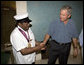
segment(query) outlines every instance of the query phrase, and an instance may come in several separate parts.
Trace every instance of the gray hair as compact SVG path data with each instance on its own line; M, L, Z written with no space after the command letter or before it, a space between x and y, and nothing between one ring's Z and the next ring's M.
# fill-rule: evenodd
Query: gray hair
M72 12L72 7L68 5L64 5L61 9L62 10L67 10L68 14L70 14L71 16Z

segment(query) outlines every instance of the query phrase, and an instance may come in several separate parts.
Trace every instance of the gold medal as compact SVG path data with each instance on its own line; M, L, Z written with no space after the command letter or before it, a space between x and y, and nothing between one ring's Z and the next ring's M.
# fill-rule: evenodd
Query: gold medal
M30 45L32 44L28 43L28 48L32 46Z
M32 39L30 39L28 45L28 47L31 47L31 43Z

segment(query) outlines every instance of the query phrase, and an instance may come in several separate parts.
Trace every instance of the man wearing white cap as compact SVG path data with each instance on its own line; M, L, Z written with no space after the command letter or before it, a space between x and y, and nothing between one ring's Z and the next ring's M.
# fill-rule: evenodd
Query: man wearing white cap
M35 52L42 49L44 46L43 44L38 44L35 40L34 35L31 29L30 28L30 22L33 21L28 18L28 13L23 13L25 14L21 14L14 16L14 18L16 21L17 27L15 27L15 28L12 32L10 36L10 40L12 45L13 53L15 60L16 64L31 64L35 62Z

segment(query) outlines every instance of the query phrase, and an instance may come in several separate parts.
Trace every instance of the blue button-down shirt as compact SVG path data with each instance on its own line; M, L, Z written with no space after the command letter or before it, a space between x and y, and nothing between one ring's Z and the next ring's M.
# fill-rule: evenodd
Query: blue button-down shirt
M50 24L48 33L51 37L52 39L60 43L66 43L71 42L71 39L74 38L78 38L78 35L75 24L74 25L74 20L73 22L70 18L67 24L64 24L64 23L59 20L61 19L56 20L58 21L53 22Z

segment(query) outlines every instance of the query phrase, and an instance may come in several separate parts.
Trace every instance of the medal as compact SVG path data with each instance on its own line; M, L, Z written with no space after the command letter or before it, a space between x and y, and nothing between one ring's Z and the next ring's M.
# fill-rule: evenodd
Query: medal
M30 42L29 44L28 42L28 48L32 47L31 46Z
M32 39L30 39L28 44L28 48L31 47L31 43Z

